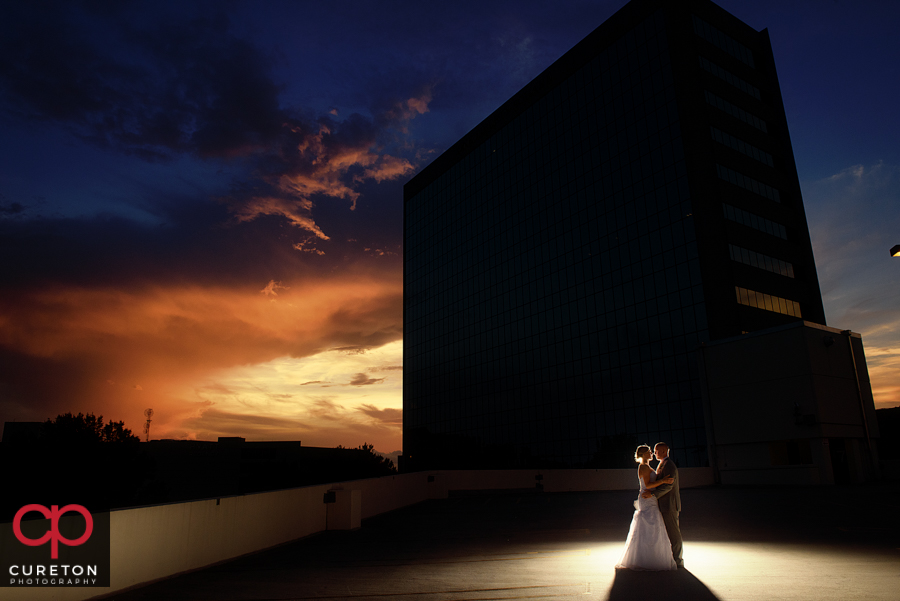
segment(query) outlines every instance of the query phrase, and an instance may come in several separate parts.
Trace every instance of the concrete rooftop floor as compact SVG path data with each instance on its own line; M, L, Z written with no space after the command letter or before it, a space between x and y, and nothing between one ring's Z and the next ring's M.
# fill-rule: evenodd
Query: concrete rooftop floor
M366 520L360 530L325 532L281 546L105 598L121 601L169 600L212 601L279 600L427 601L520 599L681 600L891 600L900 600L900 484L818 488L711 488L682 490L683 510L681 515L686 570L675 572L614 571L630 523L636 492L542 493L477 494L427 502Z

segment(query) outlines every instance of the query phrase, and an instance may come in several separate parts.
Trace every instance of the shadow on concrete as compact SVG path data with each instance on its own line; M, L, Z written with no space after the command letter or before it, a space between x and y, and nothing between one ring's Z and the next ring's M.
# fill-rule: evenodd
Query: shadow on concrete
M617 569L615 578L609 592L608 601L645 601L649 599L656 601L679 601L683 600L700 601L721 601L705 585L686 569L680 569L676 571L636 571L625 569Z

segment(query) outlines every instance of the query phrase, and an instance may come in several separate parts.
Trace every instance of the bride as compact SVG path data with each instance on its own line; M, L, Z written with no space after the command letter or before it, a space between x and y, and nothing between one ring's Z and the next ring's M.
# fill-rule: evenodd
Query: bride
M626 541L624 553L616 568L628 568L634 570L652 570L656 571L677 569L672 553L672 549L658 505L657 497L642 498L640 495L634 503L636 509ZM674 480L670 476L657 481L657 473L648 465L653 455L648 445L640 445L635 452L635 460L640 463L638 470L638 477L640 481L640 493L664 484L671 484Z

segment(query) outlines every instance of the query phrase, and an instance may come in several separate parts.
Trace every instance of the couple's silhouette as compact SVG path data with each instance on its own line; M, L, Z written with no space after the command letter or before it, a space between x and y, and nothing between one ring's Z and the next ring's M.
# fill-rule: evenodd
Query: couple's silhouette
M639 462L638 473L640 484L640 495L634 503L635 511L622 557L616 567L637 570L674 570L683 566L682 551L683 546L679 523L681 504L677 466L668 458L669 446L661 442L656 444L653 451L646 445L639 446L635 453L635 460ZM660 461L655 470L649 464L654 456Z

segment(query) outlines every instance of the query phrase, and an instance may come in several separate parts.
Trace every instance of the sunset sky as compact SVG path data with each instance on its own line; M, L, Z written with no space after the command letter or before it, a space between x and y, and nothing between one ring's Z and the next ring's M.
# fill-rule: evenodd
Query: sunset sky
M77 2L4 2L0 7L0 421L42 421L63 412L95 412L141 433L145 408L155 409L150 437L212 439L241 435L248 440L302 440L308 446L373 444L382 453L400 450L402 411L402 184L624 4L623 0L448 2L106 2ZM900 241L900 43L896 35L900 4L889 0L723 0L719 5L757 29L770 29L829 325L863 334L877 407L900 406L900 263L887 252Z

